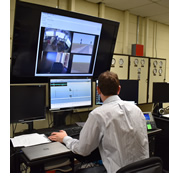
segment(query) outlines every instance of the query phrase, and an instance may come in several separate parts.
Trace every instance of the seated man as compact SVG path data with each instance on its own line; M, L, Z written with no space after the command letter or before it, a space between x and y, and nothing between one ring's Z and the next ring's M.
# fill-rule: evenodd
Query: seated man
M49 139L53 141L57 141L62 142L73 152L80 155L87 156L94 150L98 147L104 167L108 173L116 172L120 168L126 165L136 161L144 159L149 157L149 152L147 131L145 118L141 110L135 105L126 101L121 100L118 95L120 91L120 87L118 78L117 74L107 71L99 76L98 82L98 86L97 90L100 95L103 102L103 105L95 109L90 113L88 118L81 131L79 136L79 140L67 136L66 132L62 130L60 132L56 132L52 133Z

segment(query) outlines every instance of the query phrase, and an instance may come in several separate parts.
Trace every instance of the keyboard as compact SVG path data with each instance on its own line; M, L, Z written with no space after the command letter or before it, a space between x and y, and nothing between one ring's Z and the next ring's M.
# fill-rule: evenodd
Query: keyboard
M67 127L60 129L51 128L48 132L45 132L45 134L47 137L51 135L52 132L60 132L58 131L62 130L66 131L67 135L73 137L74 136L78 136L79 135L82 128L83 127L77 126L73 127Z

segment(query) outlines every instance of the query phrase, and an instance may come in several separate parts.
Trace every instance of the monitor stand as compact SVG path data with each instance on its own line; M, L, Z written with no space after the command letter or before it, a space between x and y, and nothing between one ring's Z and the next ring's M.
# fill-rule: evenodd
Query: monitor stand
M53 115L53 121L54 119L53 123L54 121L53 125L55 125L52 127L60 127L64 126L62 127L66 126L66 119L67 115L71 114L73 111L74 110L66 110L64 111L54 112Z
M28 126L28 131L29 133L33 133L34 132L33 125L33 121L31 122L27 122Z
M24 134L36 133L37 132L33 127L33 121L24 121L20 123L25 124L27 124L28 125L28 129L24 130L23 133Z

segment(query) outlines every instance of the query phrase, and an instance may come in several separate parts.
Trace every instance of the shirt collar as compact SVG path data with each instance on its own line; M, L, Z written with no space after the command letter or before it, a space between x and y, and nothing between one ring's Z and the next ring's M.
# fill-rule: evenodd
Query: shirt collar
M112 102L121 100L119 96L118 95L114 95L109 97L102 103L104 104Z

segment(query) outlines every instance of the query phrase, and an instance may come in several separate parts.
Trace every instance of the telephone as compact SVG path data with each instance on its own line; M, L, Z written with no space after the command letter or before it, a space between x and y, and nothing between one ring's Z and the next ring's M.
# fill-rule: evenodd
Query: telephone
M151 112L143 112L144 115L146 120L147 125L147 129L148 131L157 129L157 127L152 114Z
M165 108L160 108L159 110L159 114L164 115L165 114L169 114L169 106Z

